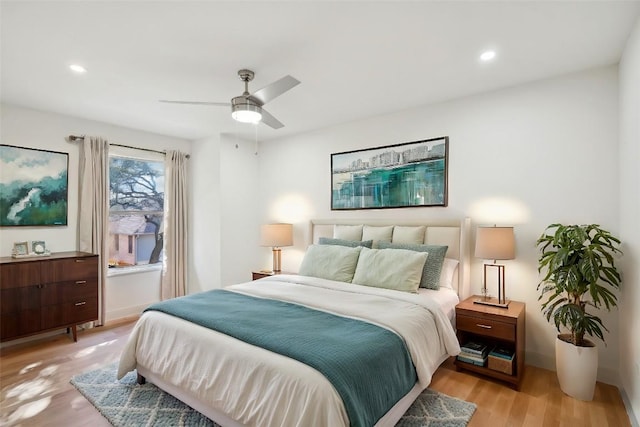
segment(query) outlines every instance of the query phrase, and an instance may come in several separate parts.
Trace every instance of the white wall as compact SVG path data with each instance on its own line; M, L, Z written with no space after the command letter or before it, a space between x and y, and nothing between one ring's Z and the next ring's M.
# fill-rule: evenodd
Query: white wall
M259 179L263 220L280 220L295 223L294 247L283 250L283 270L297 271L307 243L308 220L312 218L385 218L421 219L469 216L475 224L516 225L517 260L506 262L508 297L527 302L527 363L555 369L554 352L555 329L541 316L536 287L538 281L536 240L546 227L553 222L598 223L618 235L618 128L617 67L606 67L426 107L409 110L260 144ZM414 208L344 212L331 212L330 207L330 153L444 136L450 136L449 206L445 208ZM610 383L618 383L618 313L600 313L611 332L606 335L607 347L600 345L600 379ZM477 259L472 266L472 290L480 290L481 264Z
M620 317L620 374L624 391L635 414L636 424L640 413L640 332L640 268L640 227L638 223L640 216L640 170L638 162L640 161L640 20L638 20L628 41L619 67L620 99L620 232L623 237L623 285L621 294Z
M44 240L51 252L70 251L77 251L77 236L79 149L78 144L66 142L64 138L71 134L78 135L82 134L102 136L112 142L144 148L159 150L176 149L189 153L191 148L189 141L149 133L84 119L8 105L1 105L0 140L3 144L65 152L69 152L68 225L60 227L20 227L10 228L4 227L0 229L0 256L10 256L14 241ZM113 277L108 278L106 285L106 321L138 312L150 303L159 300L160 290L159 270Z
M221 135L221 162L220 166L221 188L221 284L224 286L251 280L251 270L261 269L256 261L255 252L246 248L256 248L259 244L259 212L262 208L259 204L257 195L258 179L258 161L257 144L253 141L242 140L232 135Z
M192 142L190 203L191 202L190 233L191 237L189 255L191 260L188 284L188 294L221 287L220 261L221 242L220 229L221 218L220 157L220 138L216 136Z
M257 173L258 166L257 143L240 139L234 134L223 134L218 137L207 138L193 143L193 157L192 180L193 184L192 235L193 244L191 249L193 262L190 273L189 293L212 289L251 280L251 271L262 268L257 265L256 251L259 241L258 213L261 209L257 199L258 178Z

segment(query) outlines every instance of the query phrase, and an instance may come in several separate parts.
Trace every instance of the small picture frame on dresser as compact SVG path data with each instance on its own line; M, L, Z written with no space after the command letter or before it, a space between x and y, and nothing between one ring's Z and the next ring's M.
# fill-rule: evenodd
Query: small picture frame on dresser
M45 241L32 241L32 253L40 255L42 255L46 253L46 245Z
M24 241L25 242L15 242L13 246L12 255L12 256L16 257L17 256L23 256L28 255L29 251L29 247L28 242Z

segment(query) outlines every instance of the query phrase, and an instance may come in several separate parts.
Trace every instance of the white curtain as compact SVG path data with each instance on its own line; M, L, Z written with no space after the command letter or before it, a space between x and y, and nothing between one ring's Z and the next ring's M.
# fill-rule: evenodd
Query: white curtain
M99 137L85 137L80 147L79 192L78 247L80 251L99 254L100 265L98 281L98 320L95 324L96 326L103 325L105 318L105 287L108 265L108 246L107 242L109 214L108 200L109 190L109 145L107 141Z
M162 278L161 296L162 300L186 295L187 279L187 225L188 212L187 195L187 156L179 151L167 150L165 161L165 189L164 212L164 258Z

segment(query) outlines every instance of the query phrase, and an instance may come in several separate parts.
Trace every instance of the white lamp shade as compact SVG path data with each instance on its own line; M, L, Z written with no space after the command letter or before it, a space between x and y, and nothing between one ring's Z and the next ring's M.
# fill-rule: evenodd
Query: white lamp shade
M504 260L515 259L515 244L514 231L513 227L478 227L476 235L475 257L483 259Z
M261 226L261 246L276 247L293 246L293 228L292 224L280 223L275 224L267 224Z

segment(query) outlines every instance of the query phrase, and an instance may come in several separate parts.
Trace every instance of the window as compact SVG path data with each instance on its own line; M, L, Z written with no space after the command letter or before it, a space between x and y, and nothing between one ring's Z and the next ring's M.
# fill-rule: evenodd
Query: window
M149 160L111 155L109 167L110 205L109 232L112 236L109 251L109 267L114 268L124 268L139 265L160 263L162 259L163 237L162 229L164 201L164 165L162 161Z

